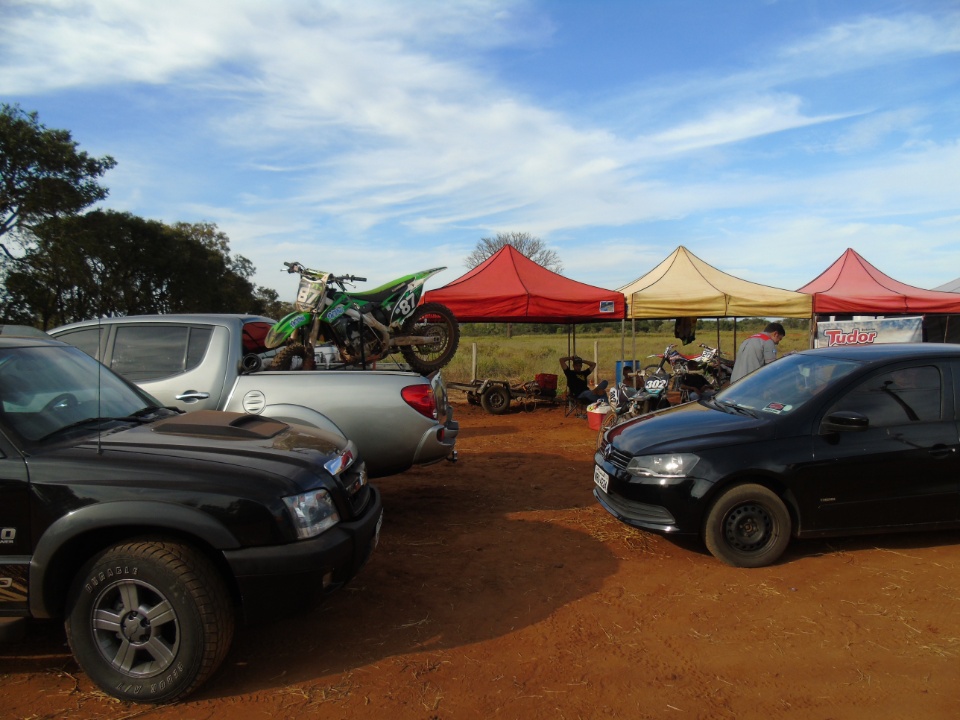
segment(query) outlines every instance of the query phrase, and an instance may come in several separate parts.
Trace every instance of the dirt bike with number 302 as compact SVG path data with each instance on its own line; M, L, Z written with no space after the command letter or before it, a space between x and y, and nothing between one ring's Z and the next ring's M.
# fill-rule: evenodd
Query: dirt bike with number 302
M598 450L602 445L607 430L628 420L672 405L665 396L671 379L663 368L663 360L659 366L651 366L655 369L643 377L643 387L635 390L623 382L608 391L607 396L611 408L602 421L596 443Z
M411 368L422 374L429 374L445 366L453 357L459 344L460 326L450 309L439 303L420 303L425 280L446 268L435 268L408 275L366 292L347 292L346 286L355 282L366 282L365 278L349 275L338 276L325 271L309 269L298 262L284 262L288 273L300 273L300 283L294 311L275 324L266 335L265 344L269 349L287 345L274 357L271 368L284 370L291 369L293 357L301 357L304 370L314 367L314 352L318 343L336 346L339 357L346 365L367 365L399 351Z

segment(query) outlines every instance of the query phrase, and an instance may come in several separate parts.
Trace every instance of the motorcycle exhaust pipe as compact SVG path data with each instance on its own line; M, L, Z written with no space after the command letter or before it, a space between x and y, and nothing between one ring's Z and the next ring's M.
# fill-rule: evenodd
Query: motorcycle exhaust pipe
M381 340L385 345L389 345L390 337L390 329L379 321L369 313L362 314L355 308L349 308L345 314L355 320L357 320L378 332Z

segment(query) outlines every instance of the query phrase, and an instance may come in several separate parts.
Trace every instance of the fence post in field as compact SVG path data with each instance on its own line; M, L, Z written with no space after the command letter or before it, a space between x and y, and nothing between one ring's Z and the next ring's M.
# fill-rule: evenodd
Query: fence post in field
M472 357L471 366L472 376L472 380L477 380L478 354L478 347L476 342L472 342Z

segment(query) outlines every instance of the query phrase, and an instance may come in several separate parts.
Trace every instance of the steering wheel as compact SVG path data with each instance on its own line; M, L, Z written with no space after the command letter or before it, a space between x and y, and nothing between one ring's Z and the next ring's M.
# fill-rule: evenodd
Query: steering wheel
M43 409L44 412L57 412L78 406L79 402L75 395L68 393L61 393L46 403Z

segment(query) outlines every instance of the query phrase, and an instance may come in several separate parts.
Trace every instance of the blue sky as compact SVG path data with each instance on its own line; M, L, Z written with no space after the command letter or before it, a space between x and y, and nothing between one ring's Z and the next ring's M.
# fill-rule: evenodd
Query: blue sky
M258 269L255 280L291 299L296 283L281 271L283 260L370 278L367 288L415 270L447 265L427 286L438 287L466 272L464 260L480 239L502 231L531 232L559 254L567 277L613 290L648 272L681 244L717 268L746 279L792 290L812 280L850 247L900 281L928 289L960 277L960 4L955 0L514 0L341 0L2 0L0 12L0 100L37 111L46 126L69 129L83 150L119 161L103 180L111 194L103 206L162 221L214 222Z

